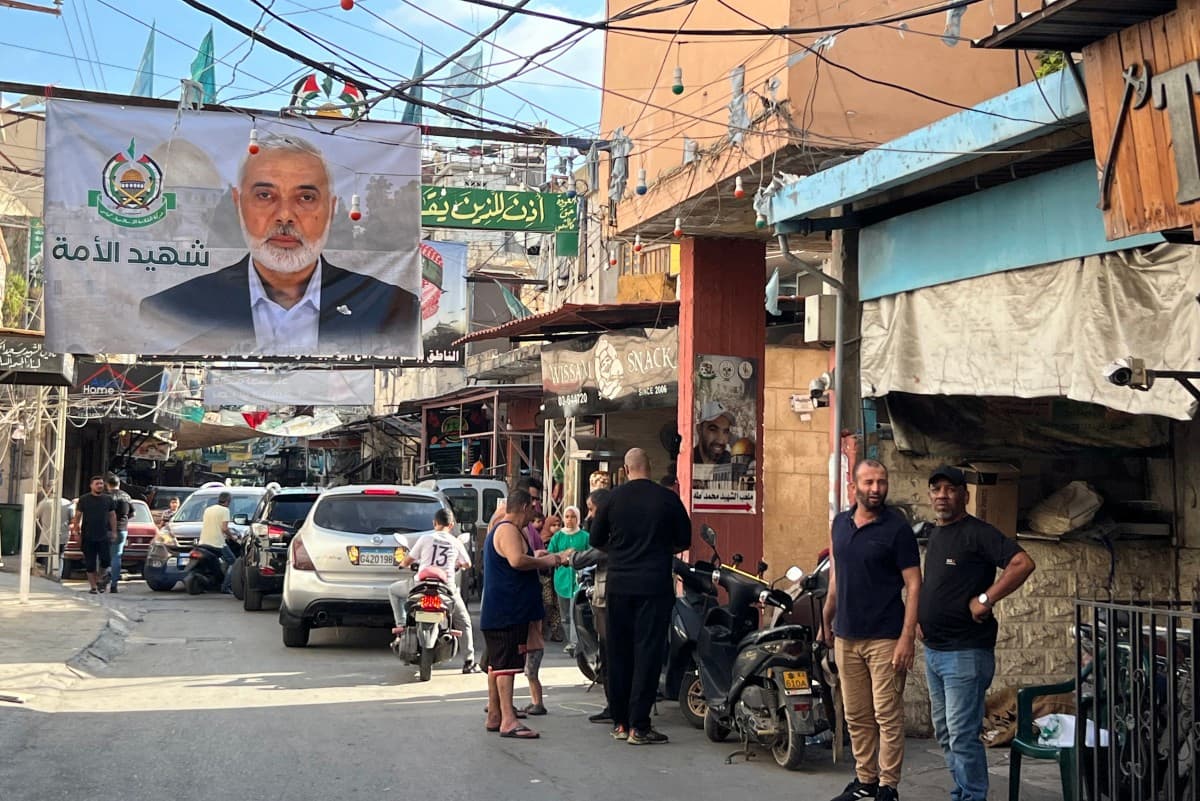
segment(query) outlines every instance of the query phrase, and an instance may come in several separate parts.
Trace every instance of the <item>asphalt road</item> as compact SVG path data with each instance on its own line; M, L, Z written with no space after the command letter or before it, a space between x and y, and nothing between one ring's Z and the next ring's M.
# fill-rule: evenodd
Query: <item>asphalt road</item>
M316 630L307 649L284 648L272 598L263 613L246 613L231 596L152 593L141 581L124 582L120 596L105 598L139 621L112 662L63 691L53 713L13 710L0 715L0 798L4 801L155 801L385 799L523 801L758 798L767 799L828 799L850 779L849 765L833 766L829 750L810 749L810 763L798 773L783 772L765 753L753 762L724 763L736 744L711 744L684 723L675 703L661 703L656 725L673 738L669 745L634 747L610 739L606 727L587 723L586 716L604 704L598 688L590 693L573 663L552 643L542 670L550 715L529 721L543 732L540 741L509 741L484 731L485 677L463 675L455 668L436 669L431 682L422 683L390 653L384 631ZM910 741L909 771L912 797L946 796L945 769L929 741Z

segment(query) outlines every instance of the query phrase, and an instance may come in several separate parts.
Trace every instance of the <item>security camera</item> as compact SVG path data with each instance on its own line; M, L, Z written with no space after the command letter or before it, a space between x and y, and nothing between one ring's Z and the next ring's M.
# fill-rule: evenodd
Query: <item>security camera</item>
M832 378L829 372L825 372L810 382L809 393L815 407L823 407L828 406L828 399L827 394L832 382Z
M1115 385L1142 391L1148 391L1154 384L1154 374L1146 369L1144 360L1130 356L1110 363L1104 370L1105 379Z

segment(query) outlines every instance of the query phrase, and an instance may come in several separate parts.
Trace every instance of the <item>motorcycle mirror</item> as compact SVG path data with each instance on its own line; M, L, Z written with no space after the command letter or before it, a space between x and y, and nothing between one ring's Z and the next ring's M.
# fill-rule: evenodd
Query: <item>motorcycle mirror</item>
M717 540L716 533L709 525L705 524L700 528L700 535L703 541L711 547L715 549Z
M398 545L405 548L409 548L409 542L406 536L400 533L396 533L393 535Z
M792 565L787 570L785 574L787 579L793 582L799 582L805 575L803 570L796 565Z
M744 562L744 556L740 553L735 553L732 558L732 562L736 567Z

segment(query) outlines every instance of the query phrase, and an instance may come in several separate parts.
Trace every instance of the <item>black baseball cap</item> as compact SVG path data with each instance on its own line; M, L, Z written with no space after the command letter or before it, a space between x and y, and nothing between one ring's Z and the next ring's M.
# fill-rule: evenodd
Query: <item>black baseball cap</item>
M956 467L946 465L942 465L935 470L929 477L930 486L940 479L945 479L955 486L966 486L966 481L965 476L962 470Z

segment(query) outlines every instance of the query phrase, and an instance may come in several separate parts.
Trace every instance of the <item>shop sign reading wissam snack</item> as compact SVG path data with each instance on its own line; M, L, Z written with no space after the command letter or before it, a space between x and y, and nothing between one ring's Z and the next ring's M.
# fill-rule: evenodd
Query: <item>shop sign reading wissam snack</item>
M541 357L545 416L555 418L638 409L671 407L678 403L678 329L673 327L666 329L628 329L544 346Z

